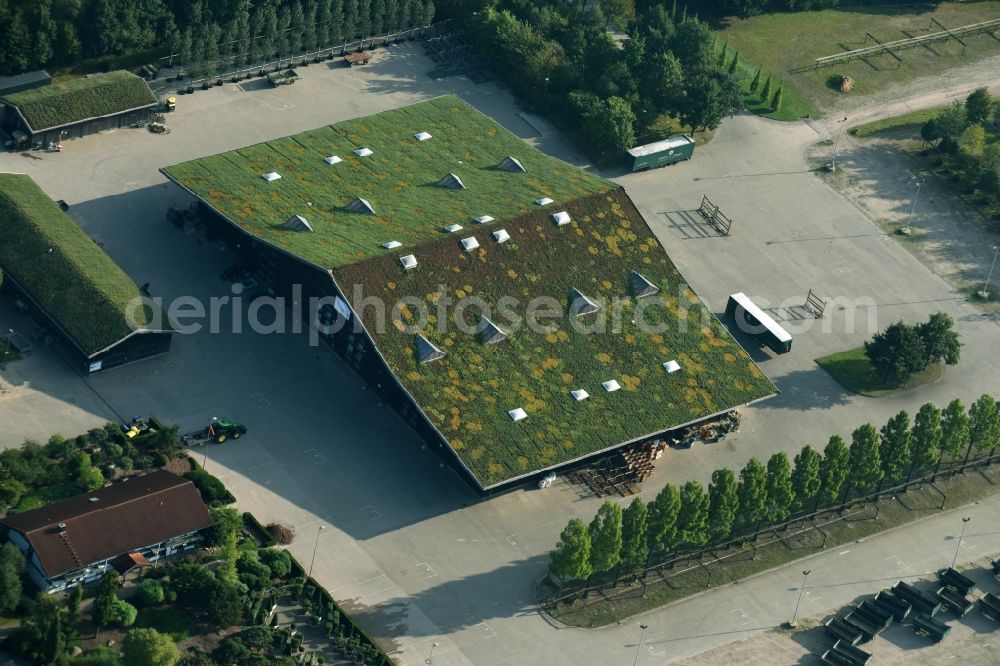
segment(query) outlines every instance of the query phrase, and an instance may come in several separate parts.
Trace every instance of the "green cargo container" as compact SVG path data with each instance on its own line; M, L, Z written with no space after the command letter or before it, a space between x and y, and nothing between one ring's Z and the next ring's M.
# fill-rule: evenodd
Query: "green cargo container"
M690 136L684 134L671 136L663 140L627 150L631 160L631 170L635 172L670 165L691 158L694 152L695 142Z

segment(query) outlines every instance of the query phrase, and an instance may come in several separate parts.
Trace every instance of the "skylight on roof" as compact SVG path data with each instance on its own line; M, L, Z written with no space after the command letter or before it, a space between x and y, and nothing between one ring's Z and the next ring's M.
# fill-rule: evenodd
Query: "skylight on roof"
M407 270L411 269L417 266L417 260L413 254L400 257L400 262L403 268Z
M359 157L366 157L372 155L373 151L367 147L363 147L354 151L354 154Z
M449 233L453 233L461 230L464 228L458 224L452 224L442 228L442 230Z
M474 237L463 238L460 242L462 246L465 251L471 251L476 249L480 247L478 240Z
M425 131L422 131L415 134L414 137L417 141L425 141L431 139L432 135Z
M339 156L335 155L331 155L331 156L324 158L324 162L330 165L334 165L343 161Z
M682 368L676 360L671 360L662 364L667 373L672 373L680 370Z
M535 202L538 205L542 206L547 205L553 203L552 199L548 197L541 197L543 198L536 199Z
M493 216L487 215L481 215L472 219L477 223L482 224L490 222L494 220Z
M500 229L492 233L493 237L497 243L503 243L510 239L509 233L504 229Z
M582 389L572 390L571 393L572 397L577 401L582 401L588 398L590 394L586 390Z
M272 182L281 179L281 176L276 172L269 172L262 175L263 179L268 182Z
M508 411L508 414L513 421L519 421L527 418L527 414L523 408L519 407Z
M613 392L618 390L621 388L619 383L613 379L603 382L602 385L607 392Z
M562 211L555 213L551 216L553 220L557 226L561 226L570 223L571 219L569 215L566 211Z
M400 247L402 244L398 241L392 240L382 244L382 247L388 250L394 249Z

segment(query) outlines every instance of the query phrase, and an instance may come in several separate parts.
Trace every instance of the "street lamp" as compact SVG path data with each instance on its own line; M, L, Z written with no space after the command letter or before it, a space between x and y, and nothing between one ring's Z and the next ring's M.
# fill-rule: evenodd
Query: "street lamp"
M318 543L321 532L325 529L325 525L320 525L318 526L316 539L314 543L314 547L311 560L309 569L308 578L311 578L317 550L318 546Z
M547 91L548 85L550 80L549 77L545 77L544 80L543 95L542 108L544 109L546 105L547 99Z
M962 517L962 527L959 539L956 548L951 567L954 568L957 561L959 551L966 527L967 523L971 520L971 517Z
M4 356L6 357L10 353L10 349L13 333L14 335L14 329L8 329L8 335L6 336L6 340Z
M639 643L638 643L634 661L632 666L636 666L639 656L643 642L644 633L648 626L644 624L639 624L641 630Z
M435 648L439 645L437 642L433 642L431 648L429 655L425 661L425 664L432 664L433 655Z
M789 628L796 628L796 620L797 614L808 575L811 573L811 569L802 571L803 577L799 590L797 600L791 620L787 623Z
M988 299L990 295L989 290L989 285L993 271L997 261L997 256L1000 251L1000 245L994 245L992 249L994 250L994 255L985 285L983 289L977 293L982 299Z
M920 189L922 182L917 179L916 186L916 191L909 215L904 226L900 231L901 234L906 235L910 235L911 231L910 228L910 223L917 204Z
M838 122L840 125L834 147L833 155L828 168L830 172L834 172L836 169L835 163L841 137L844 128L848 119L846 115L842 120Z

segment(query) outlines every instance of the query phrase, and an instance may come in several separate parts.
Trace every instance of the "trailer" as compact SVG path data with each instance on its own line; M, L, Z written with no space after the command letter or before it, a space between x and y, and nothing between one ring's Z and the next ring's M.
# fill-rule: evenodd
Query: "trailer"
M753 337L779 354L790 352L793 340L792 336L771 317L750 300L742 291L730 296L728 300L725 312L734 322L740 331Z
M892 613L897 622L901 622L908 617L912 609L912 604L904 600L897 597L887 590L882 590L874 597L874 603Z
M627 152L630 158L631 172L637 172L660 167L672 165L682 161L688 160L693 156L695 145L693 138L687 135L682 134L671 136L663 140L629 149Z
M212 422L203 429L182 435L180 439L183 446L200 446L212 441L221 444L229 439L238 439L248 431L246 427L227 418L213 418Z
M349 66L352 67L356 65L365 65L369 63L372 57L370 53L362 51L362 52L352 54L348 54L343 57L344 62Z

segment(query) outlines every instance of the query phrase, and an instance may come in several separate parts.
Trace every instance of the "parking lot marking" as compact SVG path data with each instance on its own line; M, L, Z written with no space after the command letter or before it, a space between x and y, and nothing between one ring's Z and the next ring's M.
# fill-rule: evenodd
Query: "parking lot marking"
M806 589L803 594L810 602L814 602L822 598L824 596L810 591Z
M740 613L740 618L744 621L738 626L745 626L751 624L753 620L741 609L738 608L728 611L729 614L736 613Z
M854 270L847 266L841 266L832 270L835 275L841 276L849 274Z
M515 533L507 536L506 539L511 546L516 549L525 549L526 547L518 541L517 536L519 536Z
M839 551L839 555L844 555L850 552L850 550Z
M270 406L271 404L266 398L263 393L250 394L249 398L254 400L266 406Z
M381 519L382 515L374 506L370 505L366 505L359 508L360 511L368 513L370 517L370 520L375 521Z
M898 571L910 570L910 567L903 562L898 556L893 555L884 558L884 560L895 560L897 572Z
M276 110L282 111L294 108L293 104L286 102L281 98L271 93L259 93L259 94L251 98L259 102ZM270 98L275 99L277 103L272 103L267 100Z
M422 570L425 575L422 577L425 579L436 577L438 574L434 570L427 562L422 562L415 565L415 567Z
M304 454L312 454L315 463L325 463L326 459L323 455L319 453L317 449L314 448L303 451Z
M486 635L486 639L491 639L496 637L497 635L496 631L485 622L482 622L472 626L475 627L482 627L483 631Z

